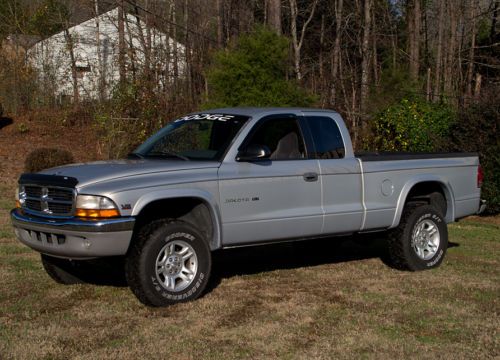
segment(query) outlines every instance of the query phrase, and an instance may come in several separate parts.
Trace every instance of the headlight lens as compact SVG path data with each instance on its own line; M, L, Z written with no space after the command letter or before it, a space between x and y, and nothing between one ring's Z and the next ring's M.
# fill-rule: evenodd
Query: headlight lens
M78 195L76 202L76 211L75 215L78 217L91 218L105 218L121 216L116 205L113 201L108 198L102 196L84 195Z

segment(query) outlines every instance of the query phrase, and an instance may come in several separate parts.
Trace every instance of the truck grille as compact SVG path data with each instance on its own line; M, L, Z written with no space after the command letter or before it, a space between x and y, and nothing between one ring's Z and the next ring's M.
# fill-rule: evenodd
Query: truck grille
M20 197L23 208L29 211L38 213L47 216L71 216L73 212L74 190L69 188L54 187L50 186L28 185L24 185L21 190Z

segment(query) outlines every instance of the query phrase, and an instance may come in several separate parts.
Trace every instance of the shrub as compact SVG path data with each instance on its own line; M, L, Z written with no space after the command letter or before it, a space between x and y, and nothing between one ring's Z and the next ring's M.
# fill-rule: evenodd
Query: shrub
M453 126L451 131L452 145L452 150L459 151L478 152L480 157L480 162L485 174L481 196L488 201L487 214L500 213L500 138L498 134L500 127L500 95L492 97L486 97L479 103L471 106L462 112Z
M145 125L143 120L131 118L116 118L104 113L95 113L95 127L98 137L98 150L100 155L107 159L116 159L123 158L143 141L146 138Z
M69 151L60 149L52 148L40 148L31 152L27 157L25 161L25 172L36 172L40 171L44 169L72 163L74 162L73 156Z
M209 99L204 103L204 108L219 107L248 106L310 106L316 99L310 95L295 82L287 79L288 59L289 44L287 38L279 35L263 27L257 27L253 33L241 36L236 44L229 48L216 52L207 74L209 89Z
M448 139L450 131L450 127L453 121L454 117L453 111L446 105L430 103L419 99L410 100L404 99L398 103L389 107L376 116L372 124L373 137L371 144L377 151L405 151L426 152L444 150L448 148Z

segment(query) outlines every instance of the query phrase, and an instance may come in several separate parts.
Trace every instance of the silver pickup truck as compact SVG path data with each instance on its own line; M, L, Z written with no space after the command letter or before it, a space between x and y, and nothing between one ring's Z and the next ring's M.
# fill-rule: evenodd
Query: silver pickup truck
M482 174L477 154L354 154L348 131L339 113L327 110L284 108L229 108L196 113L174 120L140 146L124 160L86 163L53 168L34 174L22 174L16 196L17 206L10 214L18 240L42 254L43 267L53 279L61 283L75 282L75 267L91 258L124 257L127 283L140 301L147 305L158 306L195 299L203 293L211 272L211 254L213 250L247 245L386 230L390 256L395 267L413 271L437 267L443 260L447 247L447 223L481 211L485 205L480 199Z

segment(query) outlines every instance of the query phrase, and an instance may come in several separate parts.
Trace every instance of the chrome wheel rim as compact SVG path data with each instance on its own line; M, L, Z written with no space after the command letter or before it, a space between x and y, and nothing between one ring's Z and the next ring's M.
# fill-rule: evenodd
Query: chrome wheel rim
M432 258L437 252L440 244L440 235L439 230L436 223L431 220L427 219L418 223L415 227L413 231L411 244L413 249L419 258L424 260L428 260Z
M178 240L174 240L165 245L160 251L157 257L155 267L156 273L156 277L162 287L171 292L178 292L187 288L193 281L196 275L198 267L198 262L196 254L193 248L189 244L184 241Z

